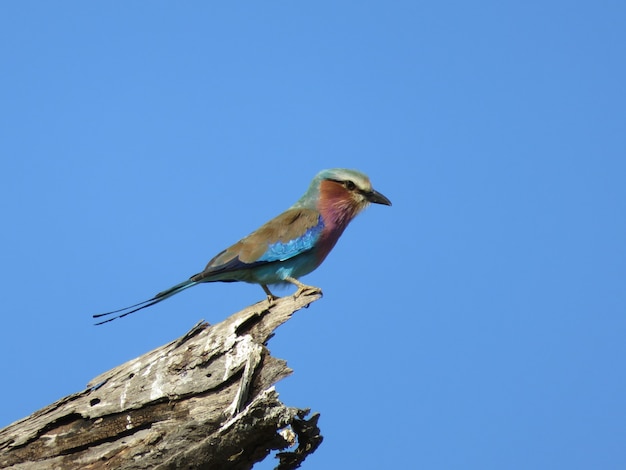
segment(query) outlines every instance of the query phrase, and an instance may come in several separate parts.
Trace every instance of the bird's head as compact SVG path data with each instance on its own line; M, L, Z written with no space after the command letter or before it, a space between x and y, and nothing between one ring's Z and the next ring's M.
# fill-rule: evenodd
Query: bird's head
M316 176L304 196L297 202L296 206L316 208L325 216L330 217L339 223L347 223L371 203L383 204L391 206L390 200L382 194L374 189L367 175L355 170L339 168L320 171Z

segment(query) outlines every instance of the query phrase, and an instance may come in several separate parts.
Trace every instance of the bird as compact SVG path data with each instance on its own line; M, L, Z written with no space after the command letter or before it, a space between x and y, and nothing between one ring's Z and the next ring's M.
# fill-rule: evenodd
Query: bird
M368 176L356 170L341 168L321 170L313 179L304 195L289 208L228 248L219 253L209 261L204 270L142 302L120 309L94 315L93 318L110 317L95 324L100 325L128 315L154 305L198 284L213 282L244 282L258 284L262 287L270 304L278 298L269 290L268 285L292 284L298 287L293 297L298 297L307 291L320 289L301 283L299 278L315 270L325 259L351 221L371 203L392 206L391 200L373 188Z

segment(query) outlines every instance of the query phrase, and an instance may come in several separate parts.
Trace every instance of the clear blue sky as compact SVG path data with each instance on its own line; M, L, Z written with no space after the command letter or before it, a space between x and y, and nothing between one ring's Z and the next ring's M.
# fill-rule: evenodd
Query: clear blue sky
M626 4L617 1L433 2L179 2L20 2L0 4L0 200L2 205L0 371L0 427L82 388L97 374L182 335L201 318L213 323L264 297L261 288L241 283L198 286L149 310L105 326L93 327L91 314L138 302L196 273L215 254L294 203L318 170L330 167L357 168L369 174L376 188L393 200L393 207L374 206L353 222L322 267L303 280L323 288L325 297L281 328L269 345L274 355L287 359L295 374L277 385L284 403L320 411L324 443L303 468L626 469Z

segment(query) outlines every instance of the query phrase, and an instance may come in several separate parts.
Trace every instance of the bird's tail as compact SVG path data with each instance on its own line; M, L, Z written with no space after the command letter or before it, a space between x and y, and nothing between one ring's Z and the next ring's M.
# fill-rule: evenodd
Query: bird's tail
M93 318L97 318L117 314L117 315L94 324L96 325L100 325L131 314L138 311L156 304L184 290L197 284L199 282L189 279L159 293L152 298L136 304L120 309L108 312L93 315Z

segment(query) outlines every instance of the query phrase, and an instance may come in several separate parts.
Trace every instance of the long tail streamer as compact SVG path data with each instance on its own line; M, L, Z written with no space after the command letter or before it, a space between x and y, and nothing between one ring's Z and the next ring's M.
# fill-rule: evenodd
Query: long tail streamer
M110 322L116 319L124 317L138 311L156 304L184 290L197 284L198 282L190 280L187 280L157 294L152 298L136 304L120 309L108 312L93 315L93 318L98 318L111 315L116 315L100 322L95 323L95 325L99 325Z

